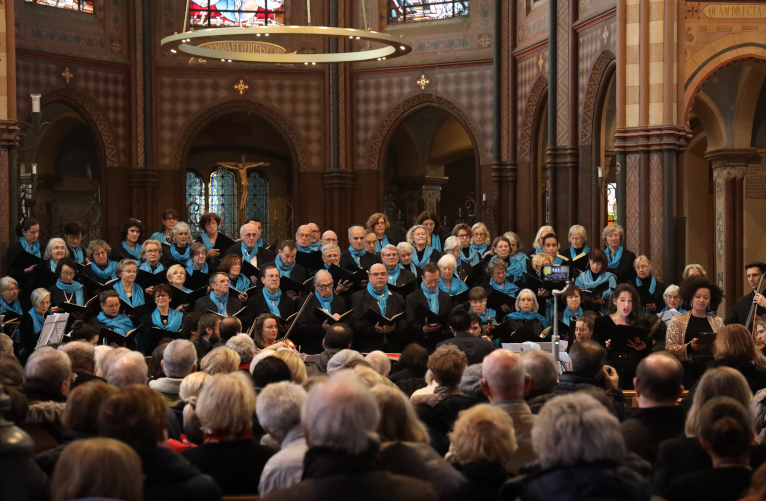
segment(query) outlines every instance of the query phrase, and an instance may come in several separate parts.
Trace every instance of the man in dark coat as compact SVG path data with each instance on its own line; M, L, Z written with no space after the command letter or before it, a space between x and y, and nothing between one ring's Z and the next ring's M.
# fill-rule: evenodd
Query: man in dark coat
M676 402L683 389L682 385L684 373L682 365L675 357L664 352L650 354L638 364L634 386L639 407L631 412L628 419L621 424L621 430L629 452L633 452L653 465L655 464L660 443L669 439L684 436L684 430L686 415L685 409L679 407Z
M261 270L261 280L263 287L254 293L247 301L248 311L247 317L243 324L245 326L250 326L261 313L270 313L274 307L279 313L279 317L285 320L296 311L296 306L294 301L287 294L283 294L280 288L280 274L276 266L268 265Z
M243 305L236 297L229 295L230 280L227 274L223 272L216 272L211 275L209 279L209 285L212 289L210 295L204 296L198 299L195 303L195 312L206 314L212 312L222 314L219 308L219 302L223 301L226 316L235 314L242 309ZM213 295L217 298L215 301Z
M748 316L757 294L759 300L756 309L756 315L763 316L766 311L766 298L763 297L763 284L761 284L761 293L757 290L761 278L766 271L766 263L760 262L753 262L745 266L748 282L753 291L737 299L733 309L724 320L724 324L729 324L738 323L743 325L747 324Z
M301 352L309 354L320 354L323 350L322 342L326 333L334 322L325 316L321 316L316 310L323 310L337 321L340 317L348 311L346 300L341 296L334 293L333 288L334 282L331 274L324 270L318 270L314 277L314 285L315 293L308 302L306 308L301 316L296 319L297 324L291 337L296 346L301 346Z
M360 352L368 352L376 350L387 352L397 352L405 344L405 324L404 315L399 316L391 326L380 322L373 322L367 315L367 311L371 310L389 319L404 312L404 300L399 294L389 291L387 285L388 275L384 265L377 263L370 268L370 280L367 287L354 293L352 297L352 304L351 323L354 334L353 348ZM383 302L385 306L385 313L380 309ZM373 296L370 290L378 296Z
M482 363L484 357L493 352L496 346L492 342L473 335L469 330L471 326L471 318L466 311L461 308L450 313L448 321L451 331L454 337L438 343L437 347L447 344L452 344L456 346L465 353L469 365Z
M381 469L378 455L377 444L370 442L370 435L376 430L380 415L375 399L367 388L350 379L338 378L312 388L307 397L302 418L302 424L308 447L304 462L303 481L289 488L277 490L264 497L264 501L293 500L307 501L331 499L336 501L355 500L376 501L422 501L437 500L438 496L432 485L418 479L390 473Z
M426 263L423 268L422 283L421 287L407 296L406 306L407 310L407 324L408 334L411 339L425 347L432 353L439 342L446 340L452 340L452 334L447 325L435 322L426 323L427 319L419 312L431 312L435 317L446 318L452 308L452 300L449 294L443 291L439 287L440 272L438 266L434 263ZM435 297L438 305L437 313L433 313L430 302ZM480 360L468 363L479 363Z
M372 265L381 262L379 257L373 253L366 252L364 243L365 233L365 229L360 226L352 226L348 231L350 245L349 249L341 253L339 266L346 269L355 270L359 268L363 268L368 271Z
M240 236L241 240L236 242L233 246L226 250L225 255L236 255L241 257L244 263L246 261L256 268L260 268L262 264L275 261L275 255L272 251L264 247L259 246L261 237L261 224L257 222L251 222L244 225L240 228Z

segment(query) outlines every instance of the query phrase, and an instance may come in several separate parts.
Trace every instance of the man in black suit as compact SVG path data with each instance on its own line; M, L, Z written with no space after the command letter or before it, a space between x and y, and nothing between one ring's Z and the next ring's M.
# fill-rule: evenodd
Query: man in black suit
M438 266L434 263L425 263L422 278L426 291L421 288L408 295L406 302L407 312L407 327L410 338L425 347L431 352L435 349L436 345L441 341L452 337L447 325L436 323L427 324L422 316L418 314L418 303L422 308L439 316L445 316L450 313L452 304L451 297L439 288L439 282L440 274ZM438 307L434 313L428 298L435 297Z
M197 359L200 360L211 351L212 351L215 345L220 339L220 335L219 328L221 320L217 315L211 314L205 314L200 319L198 323L198 330L200 337L196 340L193 343L197 352Z
M365 250L365 229L360 226L352 226L348 231L350 245L349 249L343 252L340 257L340 267L353 270L361 267L368 271L373 264L381 262L379 257L373 253L370 253Z
M296 262L296 258L298 251L296 244L293 240L285 240L279 245L278 254L273 262L264 264L262 268L274 266L279 270L280 278L287 277L298 282L302 283L308 280L309 276L307 269ZM301 296L291 291L287 292L291 299L296 300Z
M763 295L763 285L761 285L761 290L757 290L762 276L766 271L766 263L760 262L754 262L746 265L745 268L748 281L753 291L739 298L735 303L734 307L728 316L724 319L724 324L734 324L736 323L744 325L747 323L749 314L753 303L757 303L756 312L757 316L763 316L766 311L766 296Z
M471 327L471 317L461 306L449 315L449 323L450 329L454 337L443 341L437 344L437 347L448 344L452 344L458 347L466 356L469 365L481 363L487 355L494 351L495 346L492 342L473 335L469 330Z
M294 301L280 290L280 274L278 269L272 265L266 265L261 271L261 280L263 287L248 299L247 304L249 313L248 318L244 325L250 325L261 313L274 313L284 320L285 320L297 310ZM281 326L283 331L285 326Z
M389 244L384 246L380 253L382 262L386 267L389 276L388 283L393 285L401 286L415 279L417 277L410 270L400 267L397 248L393 245Z
M389 291L387 285L388 276L385 266L379 263L372 265L369 271L369 283L367 287L353 294L351 305L353 310L351 314L351 323L354 334L353 349L362 352L367 352L378 350L390 352L398 350L406 344L404 338L406 331L404 315L400 316L393 325L384 325L372 322L365 317L368 308L388 318L404 312L404 300L399 294ZM381 312L381 304L384 304L385 311Z
M327 320L320 319L315 313L316 308L324 310L337 320L340 316L348 311L346 299L333 293L334 283L331 274L325 270L318 270L314 277L314 283L315 293L309 301L305 311L297 321L298 323L291 338L296 345L301 347L301 352L309 354L318 354L323 352L322 342L325 334L331 325Z
M265 263L273 262L276 259L274 253L265 247L259 247L261 235L261 227L259 222L252 222L244 225L240 228L240 235L241 241L236 242L233 246L226 250L225 254L228 255L232 254L237 255L254 266L258 267Z
M243 306L237 297L229 296L229 278L227 274L223 272L214 272L209 279L209 285L212 289L210 295L198 299L195 303L195 312L205 314L211 312L229 316L241 310Z

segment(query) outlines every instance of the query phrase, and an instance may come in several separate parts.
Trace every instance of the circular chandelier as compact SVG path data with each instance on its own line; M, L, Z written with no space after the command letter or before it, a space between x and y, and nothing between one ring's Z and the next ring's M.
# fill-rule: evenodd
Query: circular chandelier
M304 64L358 62L380 60L404 56L412 52L412 44L402 37L373 31L369 29L360 29L318 26L311 26L310 3L307 2L309 15L308 26L252 25L240 21L239 26L206 27L201 29L187 28L189 17L189 0L187 0L186 17L184 21L184 32L164 37L161 41L162 48L168 50L173 54L183 54L202 59L258 63L287 64ZM322 39L346 39L367 42L366 46L359 50L343 52L307 53L289 52L275 41L291 40L305 42L307 37ZM370 43L378 44L382 47L371 47ZM364 12L365 28L367 24L366 12ZM236 12L238 20L240 12Z

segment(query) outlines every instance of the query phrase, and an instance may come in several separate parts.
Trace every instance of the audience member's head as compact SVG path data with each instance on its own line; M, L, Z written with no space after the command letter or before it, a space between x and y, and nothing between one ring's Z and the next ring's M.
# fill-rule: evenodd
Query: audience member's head
M10 398L10 407L4 410L4 417L9 421L18 424L23 423L26 419L29 406L28 400L26 395L22 388L24 381L24 370L17 359L12 355L5 353L0 354L0 380L4 386L5 392Z
M220 323L219 328L220 337L221 341L226 342L233 337L242 332L242 324L239 318L234 316L224 318Z
M584 393L577 392L553 398L543 406L533 426L532 433L532 447L537 456L539 464L544 468L550 468L558 466L570 466L604 460L619 462L623 460L626 453L626 448L618 419L593 397Z
M327 350L341 350L350 348L350 346L353 340L353 332L347 324L339 322L332 325L325 333L323 341L323 347Z
M148 366L149 370L149 378L159 378L164 376L162 368L162 362L165 350L169 344L169 342L165 342L158 345L152 352Z
M529 386L526 393L539 392L551 392L557 382L558 376L557 364L551 355L541 350L536 349L534 350L526 350L521 353L521 358L525 373L529 376Z
M497 407L493 407L488 404L479 404L468 409L461 411L450 436L453 453L456 461L463 465L482 462L489 462L504 465L508 464L513 454L518 448L512 419L507 413Z
M307 377L307 372L305 364L302 358L295 351L288 349L280 349L272 356L274 357L283 360L289 368L291 372L291 380L297 384L301 384Z
M118 393L107 398L100 409L98 421L99 434L105 437L117 439L129 445L134 449L152 448L164 444L167 440L168 416L165 402L159 393L145 385L133 385L124 388Z
M380 412L380 419L377 431L381 442L393 442L397 441L408 442L429 443L429 437L425 426L418 418L414 408L405 394L399 388L380 385L372 386L372 394L375 398Z
M196 404L196 399L202 387L212 376L208 373L199 371L190 374L184 378L179 387L179 396L183 402Z
M70 430L80 432L90 432L95 435L97 432L98 417L101 406L104 401L111 396L120 392L116 387L103 382L99 380L93 380L80 385L71 392L67 400L63 423Z
M167 377L180 379L197 370L197 352L192 342L184 339L178 339L169 343L164 352L161 365L164 373Z
M481 387L491 403L509 400L519 400L523 399L529 379L526 375L523 363L519 355L509 350L496 350L484 358L482 369L482 376Z
M199 336L198 324L203 314L198 312L189 312L184 315L179 338L193 341L197 339Z
M598 378L602 372L604 366L606 362L606 350L602 345L590 340L574 343L570 349L569 358L569 370L583 376L594 378Z
M95 327L84 323L78 320L73 323L70 337L71 341L82 341L87 342L95 346L98 342L99 338L99 334Z
M204 384L197 398L196 414L199 418L203 431L207 434L221 434L233 437L250 431L252 426L252 419L256 409L256 397L251 383L245 374L237 371L229 374L216 374Z
M461 393L466 396L471 398L479 402L487 402L488 399L481 386L481 382L483 375L483 363L479 363L468 366L462 375L459 387Z
M291 381L292 374L287 364L281 359L269 356L261 359L258 363L251 366L251 370L253 378L253 383L256 389L261 390L270 384L285 381Z
M428 360L428 366L439 385L447 387L457 387L464 372L467 366L467 359L465 354L455 345L442 345L435 350Z
M374 438L380 416L376 402L369 389L352 376L338 375L327 382L313 387L309 392L302 410L302 423L308 447L324 447L351 455L358 455L369 449L370 441Z
M67 501L75 499L118 499L124 501L142 501L144 497L144 480L140 458L129 446L117 440L106 438L92 438L73 441L65 448L56 464L51 483L52 501Z
M107 347L105 346L100 360L97 364L96 376L106 379L109 369L116 359L118 357L123 354L131 352L130 350L124 347L115 348Z
M287 437L288 433L295 429L300 430L301 420L301 411L307 395L306 391L299 385L285 381L271 384L265 387L259 394L256 412L260 425L273 437L280 443Z
M745 327L740 324L730 324L720 328L717 333L714 346L715 359L720 360L724 360L731 365L752 363L759 367L766 367L766 358L753 340L753 336Z
M746 407L732 398L726 397L716 397L705 403L700 412L700 441L703 447L711 456L715 460L737 461L741 464L749 464L748 450L753 439L753 435L751 417Z
M61 345L57 348L68 355L71 362L73 372L81 372L91 374L95 373L95 347L90 343L83 341L74 341Z
M237 334L229 339L226 343L225 346L238 354L240 358L240 365L246 364L248 368L255 354L256 350L255 342L246 334Z
M700 413L704 404L716 397L731 397L748 409L750 406L753 396L746 379L739 371L728 367L718 367L707 370L698 383L696 391L692 400L692 404L687 414L685 426L685 433L687 437L698 437L700 432Z
M330 359L327 365L327 374L331 375L338 370L344 367L349 362L353 360L364 360L364 357L357 351L349 349L343 349L334 355Z
M636 391L636 395L640 407L648 407L660 405L674 405L677 399L683 390L683 384L684 372L683 367L676 357L664 352L657 352L649 355L638 364L634 381L634 387Z
M13 354L13 341L8 335L4 333L0 333L0 354Z
M136 384L146 384L148 380L148 367L145 361L145 357L140 352L130 352L117 357L107 373L106 379L108 383L119 388Z
M449 315L448 319L448 323L453 333L464 332L468 332L471 325L471 318L466 310L461 308L457 308Z
M240 357L236 352L226 347L222 346L211 350L200 362L200 369L212 375L224 373L224 374L233 372L237 370L240 364Z
M30 356L25 366L25 377L27 381L34 380L45 385L49 389L59 392L65 396L69 394L72 377L72 367L71 362L67 354L47 346L36 349Z
M205 314L199 319L198 326L198 330L199 336L205 339L212 344L214 344L218 342L220 338L220 333L219 329L220 321L220 316L213 314Z
M390 360L386 354L381 351L377 350L369 353L364 358L376 372L385 377L389 375L391 368L391 364Z
M417 375L424 376L428 368L427 366L428 360L428 351L420 345L416 343L411 343L405 347L401 354L397 368L399 371L407 369Z

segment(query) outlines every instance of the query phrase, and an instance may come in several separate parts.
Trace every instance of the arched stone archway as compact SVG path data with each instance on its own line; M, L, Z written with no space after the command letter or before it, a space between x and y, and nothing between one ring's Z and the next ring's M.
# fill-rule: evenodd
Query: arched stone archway
M599 90L612 62L616 60L616 56L609 50L603 52L596 60L592 68L588 82L584 99L581 117L581 127L580 144L587 145L592 144L593 128Z

